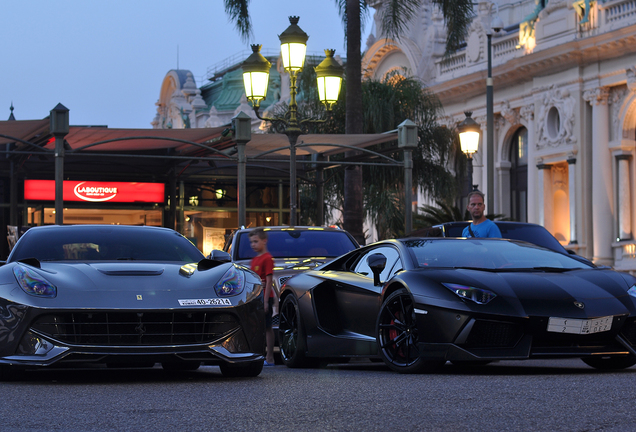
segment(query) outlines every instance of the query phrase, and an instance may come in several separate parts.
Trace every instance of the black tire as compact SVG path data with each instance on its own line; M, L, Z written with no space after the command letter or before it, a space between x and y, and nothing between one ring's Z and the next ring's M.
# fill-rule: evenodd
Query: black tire
M165 371L173 372L186 371L192 371L197 370L200 366L202 362L185 361L180 362L165 362L161 363L162 367Z
M376 323L376 336L379 354L389 368L400 373L418 373L433 372L446 362L442 360L423 359L417 346L419 330L418 331L413 300L406 289L401 289L390 294L382 304Z
M12 367L6 364L0 364L0 382L7 382L14 381L20 378L22 370L12 368Z
M305 355L306 347L306 342L304 333L302 329L302 325L298 302L294 295L289 294L285 297L280 305L279 342L280 353L282 361L287 367L294 368L313 368L318 367L321 359L309 358Z
M636 356L630 355L628 356L609 356L587 357L582 358L583 362L590 366L600 370L616 370L628 368L636 364Z
M488 364L492 363L492 361L490 360L472 360L462 361L454 360L450 362L455 366L461 368L475 368L487 365Z
M227 363L221 363L219 366L222 373L225 377L256 377L261 373L263 368L264 360L255 361L246 363L233 364Z

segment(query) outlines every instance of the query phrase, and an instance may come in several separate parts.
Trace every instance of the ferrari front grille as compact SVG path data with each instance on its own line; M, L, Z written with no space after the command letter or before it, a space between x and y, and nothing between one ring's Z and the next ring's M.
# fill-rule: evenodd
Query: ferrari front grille
M521 327L512 323L492 321L476 320L466 341L465 345L469 347L492 348L497 347L513 347L519 340L522 335Z
M239 326L238 320L232 314L224 313L200 312L158 312L138 311L136 312L73 312L52 314L42 316L32 325L32 329L55 340L74 345L95 346L137 346L182 345L208 343L217 340Z

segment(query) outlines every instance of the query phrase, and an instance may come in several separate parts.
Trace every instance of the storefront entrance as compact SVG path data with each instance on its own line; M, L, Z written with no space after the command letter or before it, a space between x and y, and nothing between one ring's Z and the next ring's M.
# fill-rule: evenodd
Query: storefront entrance
M64 224L102 224L163 226L163 209L142 210L136 209L104 209L64 208ZM40 207L28 207L28 225L33 226L46 225L55 223L55 211L54 207L38 206Z

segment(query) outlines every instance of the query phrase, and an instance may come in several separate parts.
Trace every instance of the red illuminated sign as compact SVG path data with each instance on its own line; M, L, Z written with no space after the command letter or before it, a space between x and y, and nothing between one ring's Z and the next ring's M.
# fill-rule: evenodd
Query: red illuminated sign
M63 201L80 201L97 203L102 202L118 202L163 203L165 195L165 185L160 183L116 182L82 181L63 181ZM24 200L55 201L55 180L25 180Z

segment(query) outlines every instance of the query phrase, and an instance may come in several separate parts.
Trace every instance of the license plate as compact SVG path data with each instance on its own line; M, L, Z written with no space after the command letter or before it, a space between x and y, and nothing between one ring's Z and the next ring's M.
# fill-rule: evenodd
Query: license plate
M214 298L210 299L178 299L180 306L231 306L232 304L229 299L223 298L224 299Z
M576 334L591 334L608 331L611 329L613 318L613 316L604 317L586 320L551 317L549 319L547 331L552 332Z

